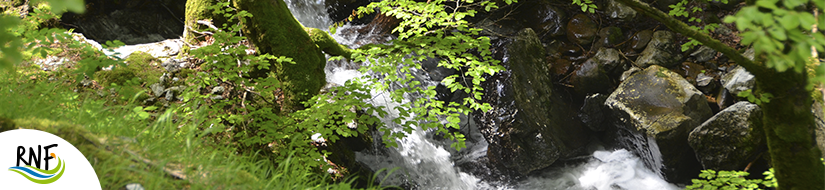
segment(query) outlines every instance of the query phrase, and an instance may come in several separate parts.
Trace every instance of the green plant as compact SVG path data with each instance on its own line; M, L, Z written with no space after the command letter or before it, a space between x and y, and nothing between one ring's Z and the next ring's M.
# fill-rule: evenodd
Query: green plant
M312 171L330 166L321 158L330 153L325 151L318 151L312 144L312 136L318 133L330 143L336 142L339 137L350 137L365 133L369 126L379 121L367 115L360 115L348 110L375 109L361 100L369 99L368 90L359 85L351 85L330 89L335 94L323 94L313 97L304 105L308 108L291 113L280 113L280 103L281 84L273 72L268 72L272 61L282 64L295 64L291 58L267 55L252 55L245 53L249 47L240 42L247 40L240 33L241 26L237 24L227 25L217 30L210 29L214 43L191 51L191 55L204 61L200 66L201 72L193 73L188 77L191 84L182 97L186 106L181 107L180 111L192 117L191 121L205 127L199 129L216 137L227 135L232 138L224 139L237 144L242 152L256 152L265 150L265 155L271 155L276 160L289 160L296 166L308 171ZM209 8L216 10L214 14L227 16L228 23L241 23L252 15L245 11L232 8L228 2L220 2ZM202 93L202 89L219 87L226 87L229 95L218 100L211 98L215 95ZM346 125L353 122L364 124L352 130Z
M771 98L773 98L773 95L769 93L763 93L756 95L753 93L751 89L747 89L749 90L742 91L737 94L738 97L747 98L748 101L756 104L760 105L764 102L765 103L769 103Z
M747 179L743 176L747 176L749 172L739 171L721 171L717 172L713 170L702 170L698 177L705 179L693 179L692 184L686 187L686 189L691 190L695 189L712 190L718 189L725 190L750 190L759 189L760 185L767 185L772 182L769 180L764 181L759 179Z
M481 29L471 27L465 18L475 16L477 9L489 10L498 7L494 1L459 0L455 1L435 0L424 2L409 0L391 0L372 3L364 7L360 7L351 18L358 17L378 11L382 14L403 20L392 31L398 34L398 38L392 40L385 45L372 45L355 50L352 59L370 63L360 68L361 72L378 74L381 78L364 78L371 89L388 91L392 100L401 105L394 108L398 115L392 122L403 127L403 131L394 131L387 128L379 128L383 133L384 143L390 146L397 146L395 140L403 137L417 127L424 129L434 129L448 138L456 141L450 146L459 149L466 147L464 135L458 132L450 132L451 129L458 129L459 115L466 114L473 110L487 111L492 107L488 104L479 103L483 89L479 86L486 76L505 70L490 56L490 38L478 35ZM458 70L457 74L446 77L441 81L451 92L462 91L470 95L458 102L446 102L428 98L421 98L411 101L406 101L404 96L408 94L420 94L432 97L436 96L435 86L425 86L415 79L411 72L422 69L421 65L414 63L429 57L442 59L438 62L439 67ZM390 84L402 84L405 86L397 89L389 89ZM446 124L441 124L439 116L445 116ZM387 112L377 111L378 116L385 117ZM516 1L504 0L507 5Z
M21 31L34 31L32 27L37 26L45 20L49 20L51 16L44 16L44 14L34 14L41 16L29 17L34 19L30 19L38 22L20 22L20 19L12 15L2 14L0 17L0 45L0 69L11 69L22 61L22 57L20 50L23 44L23 40L19 38ZM85 10L85 6L82 0L46 0L54 15L60 15L68 10L77 13L81 13ZM44 0L35 0L29 3L32 5L37 5ZM37 10L35 13L39 13Z
M595 13L595 10L599 7L593 3L592 0L573 0L573 4L580 6L582 11L584 12Z
M705 23L703 19L704 15L702 14L704 10L701 6L695 4L692 6L688 7L690 3L697 3L706 5L709 3L706 1L693 1L683 0L678 3L667 6L672 9L668 12L668 15L676 17L683 17L688 18L687 23L694 23L694 25L690 25L691 28L705 34L712 32L720 26L716 23ZM681 45L681 51L686 51L700 44L700 42L694 39L690 38L691 40ZM729 0L722 0L721 3L727 4Z
M724 23L736 23L737 29L741 31L742 45L753 45L756 55L763 55L757 59L765 59L765 66L781 72L791 68L798 72L802 72L807 64L812 63L812 47L821 52L825 47L825 35L817 32L813 33L809 32L817 26L820 30L825 29L825 15L820 15L818 20L811 12L794 9L808 4L809 0L791 0L785 1L771 0L757 0L755 5L742 8L736 15L724 17ZM825 75L821 74L825 71L825 66L821 65L818 71L818 77L810 79L819 82L825 81ZM822 9L825 8L825 1L810 1Z

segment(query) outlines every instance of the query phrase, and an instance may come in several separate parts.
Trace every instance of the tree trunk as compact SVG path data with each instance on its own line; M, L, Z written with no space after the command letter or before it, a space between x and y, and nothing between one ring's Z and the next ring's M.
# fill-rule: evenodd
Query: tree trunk
M821 153L816 144L814 130L816 126L812 111L812 103L811 92L805 88L808 82L806 73L799 73L791 69L784 72L769 72L764 75L757 75L757 88L759 92L754 94L770 93L775 96L767 103L762 103L764 128L771 158L771 164L775 170L774 174L777 180L780 189L825 189L825 168L820 160Z
M213 15L209 7L217 4L218 0L187 0L186 5L185 16L185 20L184 39L187 43L192 44L196 44L204 38L196 38L202 35L191 31L194 30L200 31L204 31L207 27L207 26L200 24L195 23L199 20L207 19L212 20L212 24L215 26L221 26L228 21L227 19L220 15Z
M257 49L259 53L291 58L296 64L284 63L278 63L273 60L270 68L281 82L284 95L281 110L287 112L303 108L302 102L309 100L313 96L326 84L324 69L326 62L325 57L321 50L332 55L340 55L349 59L352 53L351 49L338 44L327 32L313 28L304 28L293 16L283 0L235 0L233 6L238 9L247 11L254 16L247 19L242 28L244 34ZM219 27L228 21L221 15L214 15L208 7L216 4L217 0L187 0L186 23L187 27L198 30L202 30L206 27L195 21L206 19L212 19L214 25ZM191 44L196 44L198 34L187 30L185 40Z
M815 123L811 107L812 103L811 92L805 88L808 83L807 73L798 73L793 70L778 72L759 63L746 59L732 48L724 45L717 40L690 28L684 23L638 0L618 0L622 3L632 7L638 11L661 22L674 31L695 39L705 45L723 53L755 75L758 80L757 87L761 93L769 93L775 96L767 103L762 104L764 128L771 158L771 164L775 170L775 174L780 190L800 189L825 189L825 167L820 160L821 152L815 144L815 137L814 133Z
M246 19L242 29L247 38L255 45L261 54L267 53L276 56L291 57L296 64L272 62L271 70L275 73L281 82L284 95L282 110L287 111L303 109L301 102L308 100L317 93L326 83L324 69L326 61L322 52L315 44L303 27L293 16L283 0L234 0L234 6L240 10L248 11L254 16Z

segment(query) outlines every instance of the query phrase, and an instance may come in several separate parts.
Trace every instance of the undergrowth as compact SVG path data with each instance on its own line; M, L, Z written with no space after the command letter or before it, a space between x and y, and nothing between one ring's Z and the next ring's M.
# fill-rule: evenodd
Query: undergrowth
M31 16L21 22L12 22L9 34L21 39L11 46L22 49L3 49L2 58L9 58L11 54L19 54L25 64L16 64L17 60L8 60L11 69L0 70L0 108L0 117L16 120L39 119L70 123L81 126L99 138L107 149L101 153L84 153L92 164L104 189L120 189L131 183L137 183L148 189L353 189L353 178L339 178L337 182L330 181L328 175L319 173L329 165L322 160L326 152L316 150L311 144L310 136L319 132L332 143L339 137L356 136L367 128L349 129L346 124L357 121L365 126L374 123L376 119L346 111L355 105L363 105L353 101L359 93L343 93L322 95L314 99L313 109L289 114L276 111L272 106L277 106L278 81L271 77L255 77L248 74L267 69L269 61L290 62L289 58L264 55L247 55L237 26L226 26L220 31L213 31L214 44L192 51L192 56L202 61L195 72L178 72L191 88L186 89L181 101L170 100L167 106L146 105L136 97L152 93L145 87L152 83L137 77L100 86L82 82L94 79L103 67L114 66L114 71L129 66L121 59L106 55L92 46L73 39L71 32L61 29L32 27L58 16L39 6ZM52 71L43 71L33 60L71 51L80 59L63 63L72 66ZM205 90L219 86L228 87L230 93L224 99L213 99ZM232 9L223 9L231 17L241 19L251 15ZM118 42L107 42L103 47L123 45ZM124 87L134 87L125 94ZM51 48L56 44L61 44L59 49Z

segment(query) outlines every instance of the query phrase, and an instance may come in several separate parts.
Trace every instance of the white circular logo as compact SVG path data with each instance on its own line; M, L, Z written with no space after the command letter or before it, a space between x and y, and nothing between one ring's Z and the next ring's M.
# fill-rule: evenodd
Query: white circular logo
M14 189L101 189L100 183L94 170L83 154L75 147L65 140L57 136L43 131L28 129L17 129L0 133L0 168L5 168L5 171L0 170L0 187Z

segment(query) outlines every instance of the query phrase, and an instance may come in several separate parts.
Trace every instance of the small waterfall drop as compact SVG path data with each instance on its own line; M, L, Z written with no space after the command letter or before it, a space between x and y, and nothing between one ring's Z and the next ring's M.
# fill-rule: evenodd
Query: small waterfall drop
M399 146L395 148L385 148L378 135L374 136L376 149L356 152L357 160L374 170L399 168L382 184L400 186L410 189L546 189L571 190L674 190L680 188L663 180L658 174L645 167L641 160L630 152L623 149L610 151L597 149L586 162L579 165L544 170L538 174L514 181L483 180L486 176L478 176L462 170L461 164L468 165L486 157L487 143L475 127L475 123L470 118L463 116L461 125L463 133L468 136L467 148L457 151L449 147L450 140L436 137L433 132L417 129L407 134L406 138L397 141ZM317 0L285 0L296 19L306 26L324 29L331 25L323 1ZM348 80L367 75L358 71L356 63L341 60L328 62L325 70L328 82L342 85ZM332 36L341 44L356 48L364 44L360 41L386 41L387 37L356 32L363 26L344 25ZM390 116L381 120L389 123L397 114L392 108L399 105L391 100L387 92L372 91L372 97L368 103L386 106ZM425 85L437 85L440 81L432 81L426 71L419 71L413 75ZM395 130L399 131L401 127L389 126ZM386 172L378 177L379 181ZM419 97L407 97L413 99Z
M327 13L324 0L284 0L293 15L300 23L306 27L318 28L326 31L332 22Z

